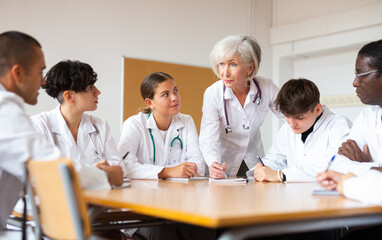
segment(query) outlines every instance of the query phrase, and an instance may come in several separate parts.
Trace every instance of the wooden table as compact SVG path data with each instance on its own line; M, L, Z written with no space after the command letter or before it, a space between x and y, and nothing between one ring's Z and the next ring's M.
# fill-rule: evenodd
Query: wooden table
M326 229L331 229L344 226L359 226L378 223L382 223L382 207L369 205L337 196L318 196L312 195L312 189L319 186L315 183L264 183L252 182L242 185L232 185L210 184L207 180L184 183L173 182L162 180L157 181L149 180L132 180L131 188L95 191L85 191L85 197L88 203L104 206L119 208L128 208L138 213L206 227L215 228L229 227L233 229L222 235L220 239L239 239L248 236L264 236L285 233L311 231Z

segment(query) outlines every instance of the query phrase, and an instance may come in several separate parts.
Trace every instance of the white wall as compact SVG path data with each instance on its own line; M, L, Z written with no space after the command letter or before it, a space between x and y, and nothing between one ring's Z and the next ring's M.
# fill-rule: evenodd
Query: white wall
M102 92L98 110L93 114L106 118L110 123L115 139L119 139L121 120L121 57L123 56L209 67L208 55L215 42L230 34L246 34L254 36L258 39L263 51L263 58L259 75L272 78L280 87L288 78L301 76L314 79L323 95L340 94L332 89L347 90L342 93L351 93L352 67L353 55L364 43L381 38L382 26L382 0L275 0L271 1L257 0L197 0L193 1L177 0L69 0L65 1L49 0L0 0L0 32L14 29L27 32L38 39L43 46L48 69L62 59L77 59L91 64L99 75L98 85ZM267 150L280 123L270 114L263 125L262 132L265 147ZM41 91L38 106L27 107L27 113L32 114L49 110L57 103ZM338 84L347 88L334 88L326 83L336 80L342 75ZM324 65L334 61L333 65ZM344 111L339 108L334 111Z
M316 18L328 15L344 12L351 10L355 10L363 7L372 5L376 3L380 3L382 0L274 0L274 13L273 17L274 19L273 26L279 26L297 22L306 21ZM354 19L360 19L355 14Z
M320 90L321 96L332 96L350 94L356 96L354 93L355 89L352 85L354 78L354 69L356 56L359 49L354 48L349 50L337 52L320 56L309 57L293 60L294 78L304 77L309 79L316 83L316 84ZM348 117L352 122L364 107L365 106L341 106L337 107L331 106L331 110L335 113Z
M0 32L11 30L17 30L26 32L37 38L42 45L44 50L48 69L57 62L64 59L76 59L88 63L93 66L99 77L97 84L101 92L98 110L92 114L106 118L109 122L115 138L119 139L122 116L121 111L121 56L209 67L208 56L213 44L227 35L236 34L256 34L260 41L264 41L264 67L261 73L267 76L271 76L269 29L271 25L271 1L241 0L215 0L211 1L199 0L190 1L166 0L68 0L64 1L48 0L36 0L32 1L24 0L0 0ZM27 113L32 114L52 109L57 104L41 90L38 106L27 107Z
M314 0L273 0L273 25L271 29L272 59L272 75L274 80L281 85L290 78L303 77L313 80L319 87L323 101L328 99L343 100L343 94L348 96L341 106L328 104L332 111L347 116L352 121L364 106L359 106L359 100L356 96L352 84L354 77L354 68L357 52L365 43L381 39L382 25L382 0L339 0L335 1L325 0L318 1ZM277 131L277 121L274 120L273 133Z

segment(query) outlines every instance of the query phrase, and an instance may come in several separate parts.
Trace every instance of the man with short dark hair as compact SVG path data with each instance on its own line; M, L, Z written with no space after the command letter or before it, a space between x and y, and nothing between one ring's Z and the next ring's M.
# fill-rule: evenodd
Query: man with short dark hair
M30 36L20 32L5 32L0 35L0 230L2 229L7 219L19 197L19 193L22 188L23 167L23 163L30 158L43 159L58 159L61 155L60 151L50 144L40 135L36 133L29 118L24 111L23 101L33 105L37 103L38 90L44 82L42 71L45 67L45 61L41 46L35 39Z
M318 88L312 81L305 79L291 79L283 85L279 92L275 102L277 109L285 115L286 122L278 132L273 144L263 160L264 166L260 163L255 166L254 171L254 178L258 181L284 181L298 182L315 181L316 175L327 167L328 162L337 151L338 147L347 135L351 124L349 120L344 117L334 114L326 107L321 105L319 101L320 94ZM252 175L251 171L246 175Z
M382 174L374 170L382 171L382 154L381 150L382 146L382 47L382 39L369 43L362 47L357 56L355 67L355 78L353 82L356 92L362 103L370 105L361 112L355 120L346 142L344 142L338 150L339 155L337 161L333 163L332 168L339 172L330 171L322 173L317 177L323 186L329 189L336 189L342 194L350 198L369 203L382 205L382 192L378 190L382 185Z

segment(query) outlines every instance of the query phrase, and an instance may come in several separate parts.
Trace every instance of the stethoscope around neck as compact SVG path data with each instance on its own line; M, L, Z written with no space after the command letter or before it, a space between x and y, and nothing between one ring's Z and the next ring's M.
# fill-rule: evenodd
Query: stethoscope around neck
M89 134L89 138L92 146L95 152L94 160L97 162L103 159L104 157L103 149L101 149L101 153L98 152L95 144L92 139L90 132ZM96 125L92 123L92 124L94 127L96 131L96 137L98 140L100 147L102 148L101 140L100 139L100 133Z
M93 140L91 136L92 133L88 133L88 136L93 149L95 154L93 158L94 161L97 162L103 159L104 159L104 151L102 148L103 144L102 146L100 134L100 133L97 126L93 123L92 124L95 130L97 140L98 140L99 145L101 148L101 152L100 154L97 150L96 145ZM55 146L59 147L58 146L58 140L56 134L53 134L53 139Z
M232 132L232 128L230 127L229 120L227 112L226 101L228 101L224 98L225 90L226 92L226 87L227 86L223 85L223 98L224 108L226 123L225 131L226 133L227 134ZM256 102L258 106L260 104L262 97L261 89L260 88L259 84L256 79L257 78L254 78L252 79L257 88L257 92L253 101L254 104ZM244 128L244 125L243 126Z
M153 148L153 162L155 165L156 159L156 150L155 143L152 133L152 129L150 128L148 128L148 132L149 131L152 142ZM183 143L179 136L180 136L179 129L177 129L178 135L174 138L172 140L170 144L170 146L169 155L171 152L171 150L175 141L178 140L180 144L181 148L182 151L183 149ZM148 119L150 117L151 113L148 115Z

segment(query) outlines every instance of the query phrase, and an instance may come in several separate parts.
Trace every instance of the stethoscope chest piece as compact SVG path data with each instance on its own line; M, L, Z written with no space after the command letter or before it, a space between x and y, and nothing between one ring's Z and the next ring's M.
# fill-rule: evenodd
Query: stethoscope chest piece
M229 120L227 112L226 100L227 101L224 97L225 91L226 91L226 87L227 86L223 85L223 98L224 112L226 121L226 125L225 130L226 134L231 133L232 133L232 128L230 127ZM259 84L256 79L257 78L254 78L252 79L257 88L258 91L257 92L254 100L253 101L254 104L256 102L257 105L260 105L262 96L261 91ZM249 126L245 126L245 124L243 124L243 128L247 130L249 129Z
M225 129L226 134L231 133L232 133L232 129L228 124Z

